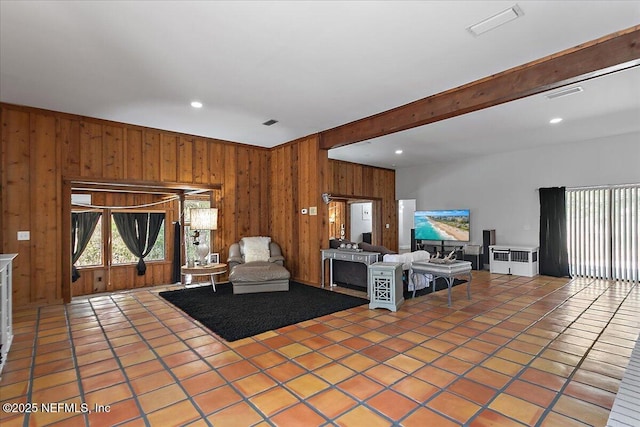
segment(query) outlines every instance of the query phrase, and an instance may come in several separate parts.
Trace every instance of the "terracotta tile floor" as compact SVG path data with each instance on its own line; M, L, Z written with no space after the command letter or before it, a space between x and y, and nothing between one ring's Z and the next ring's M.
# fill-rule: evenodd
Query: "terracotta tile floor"
M446 291L406 301L398 313L362 306L231 343L221 340L157 295L164 287L75 299L71 304L19 310L14 313L15 338L0 383L0 399L3 404L39 404L31 414L0 412L2 427L59 425L70 426L142 425L289 426L523 426L604 426L640 329L640 291L637 284L581 279L571 281L544 277L526 278L474 272L471 301L467 300L464 287L453 288L453 307L447 307Z

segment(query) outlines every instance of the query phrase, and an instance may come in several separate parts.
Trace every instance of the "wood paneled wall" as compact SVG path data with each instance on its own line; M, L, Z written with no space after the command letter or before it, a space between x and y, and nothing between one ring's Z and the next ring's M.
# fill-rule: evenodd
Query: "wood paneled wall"
M219 209L219 229L214 232L214 252L220 252L222 260L226 260L229 245L244 236L269 235L282 246L293 278L302 282L316 284L320 282L320 249L328 245L328 209L321 199L322 192L378 199L381 207L378 219L390 229L383 228L379 243L397 250L395 171L329 160L326 151L320 148L318 135L312 135L269 149L32 108L0 103L0 121L2 125L2 139L0 217L0 252L19 254L14 263L14 302L16 306L37 305L60 302L63 296L62 228L63 179L95 179L125 182L218 185L215 204ZM164 268L162 273L153 272L153 284L170 283L170 268ZM17 241L17 231L31 231L30 241ZM301 208L317 207L317 215L301 215ZM124 281L129 273L121 273Z
M282 246L286 261L286 265L292 273L293 279L305 283L320 283L320 250L323 246L327 230L328 216L320 195L327 190L323 172L328 168L327 151L319 150L319 141L316 134L273 148L271 155L271 196L272 204L271 215L272 223L271 232L272 238ZM318 215L301 214L301 209L307 208L318 207Z
M329 229L329 208L322 200L321 194L325 192L366 199L375 199L380 208L376 219L382 225L381 232L377 242L397 252L398 245L397 224L397 211L395 197L395 171L328 159L328 151L319 149L319 139L317 134L276 147L272 151L272 185L271 189L272 209L272 235L284 248L287 265L291 268L294 279L306 283L320 284L321 264L320 249L328 247ZM317 207L317 215L301 214L301 208Z
M2 193L0 199L2 216L1 253L19 253L14 263L14 302L16 306L39 305L62 301L62 181L68 178L111 180L115 182L140 182L221 185L215 204L219 209L219 229L214 234L214 249L225 260L231 243L246 235L265 235L269 233L269 200L268 196L270 151L263 148L101 120L32 108L0 103L0 120L2 124ZM152 284L170 283L170 268L163 268L163 273L153 274ZM17 241L17 231L28 231L32 234L30 241Z
M382 245L394 251L398 251L397 206L395 195L395 171L387 169L373 167L341 161L330 160L328 165L327 174L329 178L328 193L348 197L374 200L374 205L381 205L375 213L374 221L380 224L381 236L374 236L374 244ZM388 223L390 228L385 228Z

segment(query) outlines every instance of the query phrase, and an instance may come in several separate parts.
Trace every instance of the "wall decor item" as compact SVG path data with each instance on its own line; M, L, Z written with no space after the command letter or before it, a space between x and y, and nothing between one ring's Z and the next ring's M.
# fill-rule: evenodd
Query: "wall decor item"
M371 220L371 210L370 206L363 206L362 215L362 219L365 220Z

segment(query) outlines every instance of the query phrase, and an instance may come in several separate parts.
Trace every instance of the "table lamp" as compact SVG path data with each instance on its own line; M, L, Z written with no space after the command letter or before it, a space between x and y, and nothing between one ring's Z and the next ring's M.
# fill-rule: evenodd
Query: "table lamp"
M206 243L199 240L201 230L217 230L218 208L196 208L190 210L190 227L194 232L193 236L194 240L193 243L196 247L196 252L199 258L199 265L207 265L206 258L210 250Z

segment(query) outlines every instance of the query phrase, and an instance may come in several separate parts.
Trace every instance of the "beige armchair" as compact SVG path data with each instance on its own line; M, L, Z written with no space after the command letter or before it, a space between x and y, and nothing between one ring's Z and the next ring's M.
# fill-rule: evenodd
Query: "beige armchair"
M288 291L289 287L290 272L284 266L285 259L279 245L268 237L247 237L231 245L227 262L230 272L229 278L233 286L233 294L238 294L259 292Z

